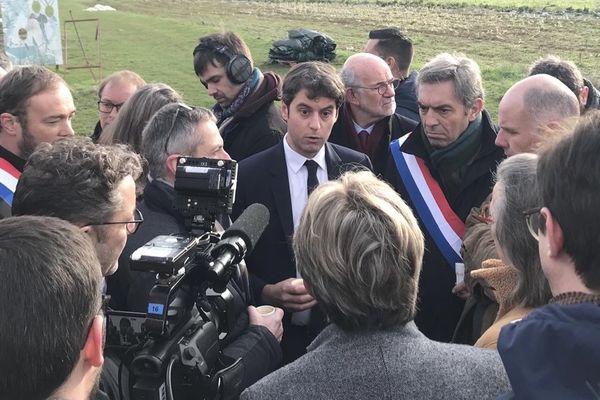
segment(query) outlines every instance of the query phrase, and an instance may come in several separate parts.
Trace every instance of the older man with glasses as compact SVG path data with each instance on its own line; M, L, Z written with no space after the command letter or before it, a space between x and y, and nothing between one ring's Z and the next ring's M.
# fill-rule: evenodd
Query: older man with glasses
M394 78L389 66L379 57L366 53L360 53L349 57L345 63L340 73L341 79L345 87L345 101L339 112L339 117L333 127L329 141L367 154L372 161L375 173L382 175L389 152L389 143L410 132L416 127L417 123L409 118L396 114L395 91L400 81Z

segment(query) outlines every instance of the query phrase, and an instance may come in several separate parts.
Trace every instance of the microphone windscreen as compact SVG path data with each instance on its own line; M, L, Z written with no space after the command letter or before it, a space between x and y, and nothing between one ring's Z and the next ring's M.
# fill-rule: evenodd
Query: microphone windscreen
M222 235L222 239L224 239L235 236L241 237L245 242L247 249L246 254L250 254L269 222L270 216L269 210L263 204L255 203L246 208L242 214L237 219Z

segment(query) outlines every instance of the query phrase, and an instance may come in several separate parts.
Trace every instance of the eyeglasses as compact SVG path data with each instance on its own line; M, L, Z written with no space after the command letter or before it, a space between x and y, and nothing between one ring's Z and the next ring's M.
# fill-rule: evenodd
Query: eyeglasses
M139 209L135 209L134 214L134 219L130 221L103 222L101 223L90 223L86 225L93 226L106 225L121 224L125 224L128 234L133 234L137 231L139 227L144 221L143 215Z
M542 207L537 207L532 209L524 211L523 214L525 218L528 229L530 233L534 238L534 239L539 240L539 232L542 225L545 225L545 219L544 215L540 212Z
M183 109L188 111L192 111L194 108L182 103L177 103L177 107L176 111L173 116L170 126L170 127L166 134L166 139L164 149L165 154L169 154L168 147L170 141L171 135L178 117L180 110Z
M351 87L357 88L373 90L377 90L378 94L383 96L387 91L388 87L390 87L391 86L394 90L398 88L400 81L396 79L393 78L385 82L383 82L374 87L354 86Z
M115 104L114 104L110 102L101 101L96 102L98 106L98 110L103 113L111 113L113 109L116 109L117 113L118 113L120 109L123 105L125 103Z

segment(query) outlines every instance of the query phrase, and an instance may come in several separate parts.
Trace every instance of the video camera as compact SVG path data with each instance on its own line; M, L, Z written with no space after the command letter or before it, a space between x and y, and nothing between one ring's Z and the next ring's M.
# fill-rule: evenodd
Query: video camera
M236 161L186 157L179 157L177 161L174 207L184 218L188 235L159 235L131 254L130 265L132 270L156 273L156 282L149 295L146 314L109 311L109 329L107 335L107 346L128 346L122 358L130 367L130 378L133 382L131 399L227 399L236 397L242 390L243 371L240 361L231 359L221 353L220 342L230 330L235 320L232 295L227 286L239 263L253 248L268 223L269 213L267 208L259 204L251 205L222 236L214 231L215 221L220 217L230 215L235 196L237 165ZM121 331L116 335L116 325ZM130 320L124 323L123 318Z

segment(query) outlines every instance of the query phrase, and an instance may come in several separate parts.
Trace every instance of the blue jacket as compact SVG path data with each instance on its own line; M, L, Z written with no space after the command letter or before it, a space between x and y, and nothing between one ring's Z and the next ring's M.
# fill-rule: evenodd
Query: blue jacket
M498 349L511 383L515 399L600 399L600 306L590 303L568 305L549 304L534 311L525 318L504 327L501 331L498 343Z
M419 73L416 70L409 74L406 80L401 83L395 92L396 109L395 113L399 115L413 120L420 123L420 116L417 104L416 91L416 81Z

